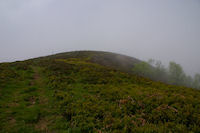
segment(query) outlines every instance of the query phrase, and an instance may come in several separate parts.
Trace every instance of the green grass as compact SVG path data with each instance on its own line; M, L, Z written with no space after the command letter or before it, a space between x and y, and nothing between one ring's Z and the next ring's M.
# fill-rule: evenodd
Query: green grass
M0 64L0 132L34 132L51 132L60 133L106 132L110 133L133 132L145 132L149 133L162 132L200 132L200 92L191 88L169 85L125 73L93 63L84 58L80 59L73 59L45 59L30 60L22 62L18 62L7 64Z

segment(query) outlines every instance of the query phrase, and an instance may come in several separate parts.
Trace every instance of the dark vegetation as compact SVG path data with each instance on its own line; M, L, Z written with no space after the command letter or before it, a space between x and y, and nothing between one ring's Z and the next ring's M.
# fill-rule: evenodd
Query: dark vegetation
M100 132L120 132L148 132L146 133L165 132L193 132L198 133L200 130L200 94L199 90L178 86L165 84L161 82L156 82L149 79L122 72L111 67L100 65L99 60L95 62L91 60L88 56L76 57L67 57L63 55L52 56L34 59L21 62L9 63L0 64L0 132L18 132L53 132L57 133L76 132Z

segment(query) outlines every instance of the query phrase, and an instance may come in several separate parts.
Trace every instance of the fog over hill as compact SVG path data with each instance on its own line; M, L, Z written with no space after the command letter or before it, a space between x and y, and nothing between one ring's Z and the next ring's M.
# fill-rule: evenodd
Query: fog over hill
M124 1L118 0L100 0L71 0L65 1L43 0L22 0L18 1L10 0L0 0L0 62L5 62L10 61L21 60L53 54L63 52L78 50L90 50L107 51L124 54L130 56L143 60L147 60L151 58L162 61L165 65L170 61L174 61L182 65L185 71L190 74L200 73L200 63L199 59L200 55L200 2L197 0L187 1L189 0L169 0L165 1L155 0L128 0Z

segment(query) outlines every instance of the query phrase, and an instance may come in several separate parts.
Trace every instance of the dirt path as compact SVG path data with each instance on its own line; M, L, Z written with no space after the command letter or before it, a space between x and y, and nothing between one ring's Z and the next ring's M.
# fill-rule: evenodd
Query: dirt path
M53 93L53 90L49 89L47 83L46 85L48 78L43 73L43 69L44 68L32 66L33 73L29 71L20 72L22 76L20 80L16 79L17 82L14 82L8 85L5 89L0 92L5 95L3 96L5 97L1 97L0 104L0 118L2 122L1 124L0 122L0 132L22 132L36 131L49 133L53 130L48 128L53 126L54 125L55 117L57 117L56 112L55 104L52 97Z
M44 113L40 115L40 117L38 121L35 125L35 129L40 131L47 132L48 132L48 122L49 122L47 117L46 116L45 112L47 113L49 113L50 109L50 105L48 104L50 104L49 99L47 94L48 94L44 80L44 78L41 71L41 68L35 67L33 67L34 73L32 84L37 87L37 96L38 97L34 98L38 100L38 106L40 106L41 113L42 112L44 112Z

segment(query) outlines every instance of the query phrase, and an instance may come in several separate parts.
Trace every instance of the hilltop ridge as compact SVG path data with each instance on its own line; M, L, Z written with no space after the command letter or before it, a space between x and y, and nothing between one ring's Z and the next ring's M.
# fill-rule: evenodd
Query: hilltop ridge
M46 59L66 59L73 58L86 59L87 61L99 64L105 66L120 70L122 71L131 73L134 66L134 64L140 63L141 62L140 60L133 57L132 57L125 55L115 53L111 52L99 51L71 51L73 52L68 52L60 53L52 55L46 56L39 58L37 59L41 59L41 58Z

